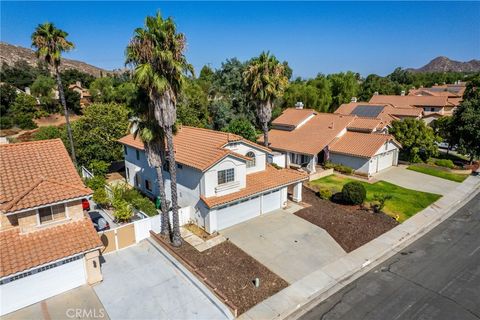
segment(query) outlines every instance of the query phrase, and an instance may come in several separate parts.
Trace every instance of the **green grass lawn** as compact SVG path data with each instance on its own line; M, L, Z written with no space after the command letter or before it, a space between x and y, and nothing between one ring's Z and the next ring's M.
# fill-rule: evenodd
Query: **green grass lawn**
M414 164L407 167L408 170L410 170L430 175L449 180L457 182L463 182L469 175L465 174L461 174L450 172L450 170L446 168L440 167L424 164Z
M385 203L385 208L382 210L389 215L395 218L400 222L404 221L440 198L440 195L413 190L404 188L384 181L380 181L372 184L366 182L358 181L366 188L367 194L366 201L367 203L372 202L375 194L389 194L393 197ZM319 187L325 187L330 189L333 193L340 192L345 183L358 180L333 175L332 175L310 182L310 183Z

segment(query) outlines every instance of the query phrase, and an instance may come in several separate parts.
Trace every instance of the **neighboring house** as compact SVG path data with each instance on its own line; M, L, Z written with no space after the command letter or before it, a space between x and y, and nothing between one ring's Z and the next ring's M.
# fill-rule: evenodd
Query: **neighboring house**
M370 119L371 122L374 119L380 120L384 128L388 127L393 120L401 120L406 118L421 119L423 112L421 109L409 106L399 107L386 103L380 104L365 102L351 102L349 103L340 105L335 112L337 114L350 115L354 115L360 118Z
M80 81L76 81L76 83L74 84L69 85L69 89L74 91L77 92L80 96L80 105L83 107L90 105L92 102L92 97L88 89L83 88Z
M0 145L0 291L1 295L0 314L5 314L82 285L95 283L102 280L99 257L102 243L89 218L84 215L81 199L92 194L91 190L85 187L70 159L61 139L41 141Z
M293 201L301 201L302 181L308 179L307 175L299 171L288 169L277 169L267 163L267 157L271 154L271 150L230 133L183 126L179 129L174 138L177 167L178 202L180 207L192 207L192 221L210 233L226 228L268 212L285 207L287 203L287 186L293 186ZM157 197L159 193L156 181L156 171L148 165L143 142L129 134L118 140L124 145L126 176L127 182L151 197ZM165 164L164 170L167 198L170 198L170 177Z
M391 135L386 134L390 116L383 115L384 119L364 116L323 113L319 113L311 109L288 108L281 115L272 122L272 128L269 133L269 147L278 153L273 159L276 164L287 167L302 168L311 174L317 172L317 165L326 161L347 165L353 168L357 174L371 176L376 173L398 163L398 150L400 146ZM374 111L380 115L381 110L375 107Z

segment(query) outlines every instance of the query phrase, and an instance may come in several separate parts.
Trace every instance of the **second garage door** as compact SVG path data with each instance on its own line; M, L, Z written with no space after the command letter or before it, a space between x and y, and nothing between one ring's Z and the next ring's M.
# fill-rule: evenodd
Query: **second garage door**
M245 201L217 210L217 226L218 230L221 230L250 219L260 215L261 211L260 202L260 197L258 197L249 199Z
M394 151L393 150L379 155L378 156L378 163L377 172L388 168L392 166L393 162Z
M278 209L281 207L280 190L278 190L270 193L266 194L263 196L262 209L262 213L267 213Z

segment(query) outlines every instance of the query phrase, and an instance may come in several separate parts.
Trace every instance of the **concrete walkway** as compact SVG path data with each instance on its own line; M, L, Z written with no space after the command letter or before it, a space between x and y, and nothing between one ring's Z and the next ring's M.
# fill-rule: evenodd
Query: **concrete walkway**
M104 278L103 282L95 286L94 289L111 319L224 319L228 318L207 295L160 253L150 242L144 241L135 246L106 255L102 269Z
M345 255L345 251L340 246L325 230L305 220L283 210L278 210L271 212L219 232L243 250L289 283L295 282L317 269Z
M459 183L429 175L406 169L406 165L400 165L397 167L393 166L386 170L377 174L374 178L377 180L382 180L410 189L443 195L447 195L460 185Z
M480 177L470 176L454 190L408 220L361 247L349 253L343 257L327 265L320 268L281 291L260 303L240 316L239 319L247 320L260 319L295 319L302 315L312 305L316 305L341 289L367 272L403 249L452 215L471 199L480 192Z

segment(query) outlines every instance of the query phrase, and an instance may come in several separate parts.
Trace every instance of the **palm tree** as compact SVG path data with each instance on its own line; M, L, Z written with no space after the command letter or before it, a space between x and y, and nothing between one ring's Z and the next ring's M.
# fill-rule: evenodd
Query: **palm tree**
M159 125L163 130L166 138L171 187L171 197L173 221L172 232L172 245L181 246L178 212L178 199L176 177L175 149L173 139L176 120L176 109L177 99L183 86L187 71L193 72L192 66L187 63L184 53L186 44L185 34L177 33L175 22L170 18L164 20L159 12L155 16L146 18L144 28L137 28L127 48L127 64L133 64L135 68L134 76L137 83L148 92L153 108L153 114Z
M71 150L71 155L73 163L77 165L72 133L69 119L69 115L64 94L59 68L61 61L61 56L62 52L66 52L74 48L74 44L66 39L69 33L55 27L53 23L48 23L39 24L31 36L32 41L32 45L36 50L37 57L44 60L48 65L54 69L60 100L63 107Z
M135 105L135 117L131 119L130 128L135 138L139 137L144 143L145 151L150 168L151 167L155 169L157 174L157 184L159 187L159 193L161 201L161 209L162 213L161 218L161 229L160 233L165 236L169 235L170 230L169 226L170 222L169 220L168 211L163 173L163 165L165 157L165 137L162 128L160 128L153 114L153 109L148 102L143 99L140 89Z
M264 136L264 145L268 147L268 124L271 119L274 100L282 95L288 83L288 79L285 71L285 66L278 61L276 57L268 52L262 52L259 57L257 57L251 60L243 74L244 81L249 91L250 96L257 104L257 112L262 128Z

